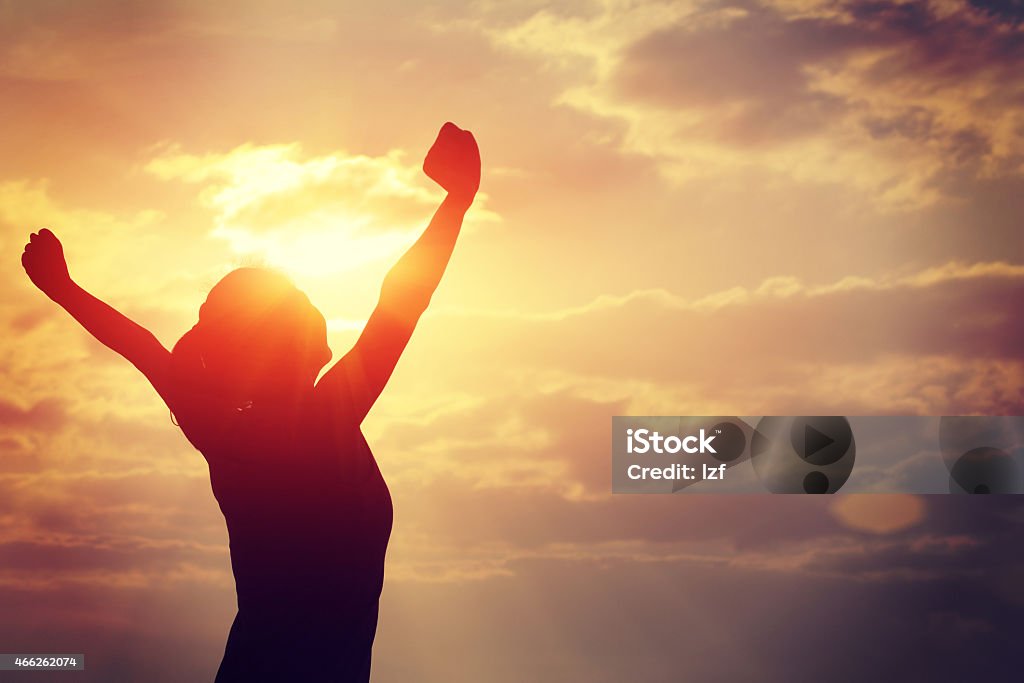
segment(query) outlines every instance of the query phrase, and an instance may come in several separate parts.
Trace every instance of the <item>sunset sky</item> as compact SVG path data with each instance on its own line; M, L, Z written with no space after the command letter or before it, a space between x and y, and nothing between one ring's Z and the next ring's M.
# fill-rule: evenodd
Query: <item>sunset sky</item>
M864 680L880 671L905 680L952 680L1005 669L1024 622L1024 505L1008 496L983 500L947 497L611 496L609 476L611 415L1021 414L1024 407L1024 10L1018 0L647 2L186 2L0 2L0 598L0 652L86 652L86 681L211 681L235 608L224 523L211 492L206 463L172 424L166 407L133 367L89 337L25 278L18 258L30 232L48 226L60 237L75 281L153 331L168 348L193 324L210 285L239 264L268 264L283 269L325 314L336 359L351 345L374 304L383 274L423 229L443 194L419 169L438 128L448 119L475 132L483 158L483 183L444 280L385 393L363 425L396 504L374 660L375 681Z

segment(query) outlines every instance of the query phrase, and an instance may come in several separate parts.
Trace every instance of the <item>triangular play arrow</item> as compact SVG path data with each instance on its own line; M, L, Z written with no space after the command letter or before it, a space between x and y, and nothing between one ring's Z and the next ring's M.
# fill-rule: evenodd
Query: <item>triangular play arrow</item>
M834 439L806 423L804 433L804 457L809 458L820 451L836 442Z

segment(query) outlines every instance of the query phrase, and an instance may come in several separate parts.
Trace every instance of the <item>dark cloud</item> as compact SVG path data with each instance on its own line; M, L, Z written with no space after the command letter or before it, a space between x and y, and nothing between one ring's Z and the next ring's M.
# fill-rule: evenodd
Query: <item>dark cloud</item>
M845 7L868 35L881 37L881 44L904 47L876 63L872 70L876 83L910 77L933 87L951 85L977 75L996 73L1007 78L1011 82L1016 82L1020 65L1024 59L1024 41L1016 31L1008 30L997 21L987 21L966 9L946 14L937 13L925 2L900 3L864 1L848 3ZM927 75L936 79L931 83L921 77Z
M543 642L554 637L556 650L579 653L595 666L594 680L674 681L682 670L693 681L825 679L843 681L864 680L884 670L886 679L958 681L972 671L998 673L1012 661L1020 609L997 589L1002 577L1017 570L1022 558L1017 538L1021 504L1012 497L985 500L945 497L927 498L928 522L911 530L883 537L819 525L828 515L820 501L793 497L745 496L720 499L663 496L613 496L604 510L586 506L586 517L614 529L636 509L635 522L675 529L674 538L730 539L740 532L757 542L722 551L721 562L703 562L688 554L702 550L667 540L646 545L645 560L581 553L582 557L511 556L509 577L448 583L392 584L378 647L388 653L428 621L444 620L446 632L463 633L460 643L488 633L488 642L513 642L532 653L531 663L514 662L496 668L491 679L556 680L542 661L550 655ZM480 504L460 506L461 516L445 524L485 523L494 516L495 540L510 520L481 498ZM550 515L521 499L514 525L520 529L535 521L559 528L574 517L569 513ZM500 623L472 614L469 604L487 604L506 616ZM425 677L443 679L446 657L421 664ZM389 681L406 659L383 656L379 672ZM784 570L787 558L811 558L799 571ZM782 563L778 569L757 565L758 551ZM483 662L461 660L467 681ZM491 649L490 664L512 656L512 650ZM543 604L545 619L538 622L526 613ZM467 551L451 549L441 551L453 558ZM443 650L453 644L443 638L434 643ZM482 537L467 548L495 542ZM413 612L388 618L403 606ZM517 630L519 624L531 623L530 632ZM1020 591L1020 576L1008 580ZM670 559L673 549L684 557Z
M940 15L925 2L892 3L860 0L840 4L834 16L792 16L767 6L746 3L743 16L721 17L718 7L678 25L660 29L628 47L613 82L622 97L667 109L696 107L709 113L699 132L712 139L739 146L778 144L819 133L823 128L844 117L858 118L874 138L898 136L948 147L948 163L953 166L977 162L991 152L991 139L969 122L936 126L933 112L911 102L900 101L907 92L960 97L954 89L981 77L987 92L977 104L976 119L983 125L995 111L1010 112L1018 95L1024 58L1024 38L987 15L967 8ZM853 91L842 96L817 89L812 70L841 74L848 59L871 51L880 56L867 71L865 89L892 88L894 93L880 110L870 103L879 93ZM1015 166L1012 159L1006 161L1007 171ZM679 133L693 136L692 128Z
M969 0L971 5L979 9L987 14L995 17L1004 22L1015 25L1019 25L1024 19L1024 2L1021 0Z
M660 30L629 46L614 82L623 96L667 108L692 107L721 111L710 128L717 129L717 137L739 143L777 142L813 133L843 110L845 103L839 98L809 89L809 77L804 71L805 65L839 59L849 50L873 42L858 27L811 20L788 21L773 9L750 7L746 16L702 31L685 24ZM725 114L728 105L742 105L738 114Z
M864 128L876 139L883 139L895 136L899 136L916 140L927 140L933 133L935 122L935 118L933 113L922 107L912 107L894 116L866 116L863 121Z
M984 581L949 577L930 582L881 583L778 572L758 572L742 566L703 566L685 563L667 564L588 559L525 560L516 565L515 577L454 584L394 584L385 602L378 648L381 680L401 680L401 673L413 667L424 680L556 681L581 675L592 681L675 681L722 682L740 680L784 681L803 680L862 681L867 679L962 681L980 673L996 676L1014 662L1017 611L992 597ZM400 655L402 645L427 629L444 634L432 641L436 659ZM484 653L466 653L465 644L479 639L502 644ZM566 652L578 653L586 668L564 661ZM491 605L487 615L476 614L469 605ZM987 624L990 630L978 635L978 624ZM949 648L951 638L963 647ZM780 555L794 550L783 546Z

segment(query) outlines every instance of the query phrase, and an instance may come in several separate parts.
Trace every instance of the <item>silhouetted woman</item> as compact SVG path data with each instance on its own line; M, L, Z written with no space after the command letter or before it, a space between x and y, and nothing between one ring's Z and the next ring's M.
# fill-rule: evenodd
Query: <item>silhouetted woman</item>
M378 304L354 347L316 383L319 372L330 359L324 318L305 296L282 276L264 269L244 268L231 272L213 287L200 310L198 323L168 352L152 334L75 284L69 276L61 244L49 229L32 235L21 260L30 279L101 342L135 364L164 399L190 442L203 453L209 465L212 487L227 523L238 607L216 681L368 681L392 512L390 495L359 426L384 387L447 266L464 217L479 187L480 157L473 135L447 122L426 157L423 170L449 192L423 234L386 276Z

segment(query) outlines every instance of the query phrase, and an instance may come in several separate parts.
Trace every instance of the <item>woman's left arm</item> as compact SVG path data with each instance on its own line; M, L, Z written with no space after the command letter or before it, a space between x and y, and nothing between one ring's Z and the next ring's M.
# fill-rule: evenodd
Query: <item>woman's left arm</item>
M424 161L423 171L449 192L422 235L391 269L385 278L378 303L354 347L323 376L316 386L317 394L333 404L357 424L361 422L384 388L441 279L450 259L466 213L479 188L481 163L477 144L472 134L446 122Z

